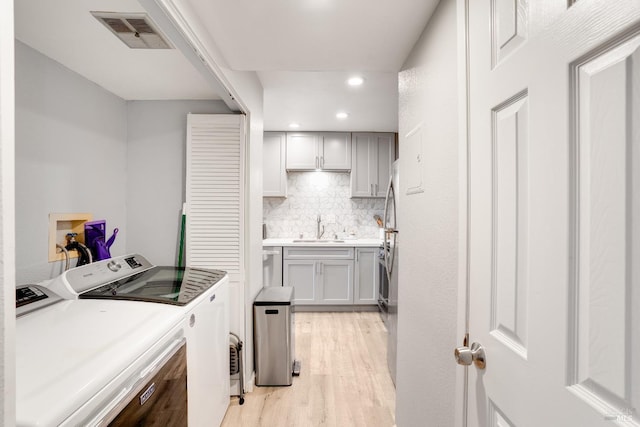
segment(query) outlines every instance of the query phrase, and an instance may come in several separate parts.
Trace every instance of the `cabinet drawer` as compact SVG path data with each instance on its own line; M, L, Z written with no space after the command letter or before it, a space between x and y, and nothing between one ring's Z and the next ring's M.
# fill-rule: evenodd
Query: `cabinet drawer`
M287 259L354 259L354 247L330 247L326 248L308 247L284 247L284 258Z

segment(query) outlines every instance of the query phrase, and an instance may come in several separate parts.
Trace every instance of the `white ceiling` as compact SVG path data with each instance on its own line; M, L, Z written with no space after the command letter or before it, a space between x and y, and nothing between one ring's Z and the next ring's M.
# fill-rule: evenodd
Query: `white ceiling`
M145 12L136 0L65 0L61 1L19 0L14 2L16 38L26 44L113 93L126 100L191 99L219 99L211 86L178 49L147 50L143 49L130 49L89 13L91 11Z
M352 74L344 71L304 72L280 71L259 71L259 76L265 89L264 96L265 109L264 114L265 130L289 130L288 123L295 122L301 126L298 130L338 131L396 131L398 114L397 79L397 72L372 72L360 73L365 79L365 83L358 87L350 87L345 83ZM335 115L339 110L349 114L348 119L338 120Z
M370 71L397 72L424 28L438 0L227 0L185 0L196 10L232 69L242 70L301 71Z
M234 0L181 0L196 11L226 60L226 66L234 70L257 71L264 88L265 130L286 130L290 122L298 122L301 130L352 130L397 131L397 73L423 30L439 0ZM21 0L15 2L16 38L121 97L127 99L218 99L213 86L178 50L130 50L87 12L91 10L126 12L144 11L136 0L68 0L62 1ZM364 76L365 84L357 88L346 86L346 79L355 74ZM345 120L335 119L336 111L346 111L350 116Z

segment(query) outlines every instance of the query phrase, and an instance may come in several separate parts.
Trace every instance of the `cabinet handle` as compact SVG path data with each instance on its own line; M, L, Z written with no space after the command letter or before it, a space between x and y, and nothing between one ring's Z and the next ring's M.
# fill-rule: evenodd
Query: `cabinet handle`
M324 158L322 155L320 158L320 168L324 168Z

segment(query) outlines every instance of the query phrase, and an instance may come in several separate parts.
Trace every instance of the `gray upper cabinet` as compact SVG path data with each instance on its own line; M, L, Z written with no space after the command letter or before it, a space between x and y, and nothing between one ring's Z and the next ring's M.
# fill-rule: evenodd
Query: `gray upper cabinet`
M320 168L326 170L342 170L347 171L351 170L352 164L351 133L333 133L324 133L320 134L321 143L319 152L320 156Z
M286 170L314 170L319 168L318 143L319 138L317 133L286 133Z
M395 135L392 133L352 133L352 153L351 188L351 197L377 197L381 198L385 197L387 187L391 171L391 165L395 158Z
M263 197L287 197L287 186L285 160L286 160L286 134L283 132L265 132L263 139Z
M314 170L349 171L351 168L351 134L343 132L300 132L294 133L290 132L286 134L286 170Z

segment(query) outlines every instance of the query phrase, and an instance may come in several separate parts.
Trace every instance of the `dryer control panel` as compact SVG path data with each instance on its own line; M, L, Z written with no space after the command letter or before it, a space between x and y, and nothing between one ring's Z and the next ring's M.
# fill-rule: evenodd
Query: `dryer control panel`
M16 288L16 317L19 317L30 312L40 309L62 300L62 298L47 288L36 285L21 285Z

